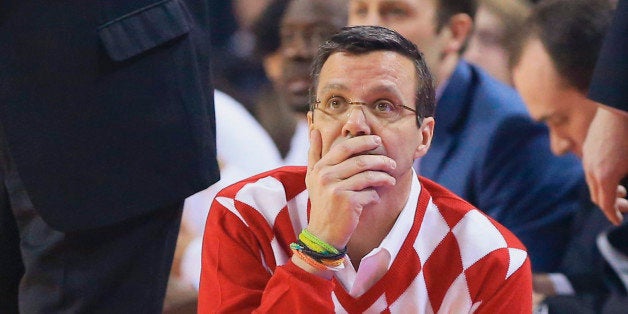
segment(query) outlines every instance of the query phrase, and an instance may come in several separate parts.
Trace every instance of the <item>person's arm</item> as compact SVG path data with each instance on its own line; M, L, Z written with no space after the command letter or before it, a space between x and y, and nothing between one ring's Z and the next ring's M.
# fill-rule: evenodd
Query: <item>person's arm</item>
M583 149L583 163L592 201L598 205L613 224L619 225L623 219L622 212L628 212L628 201L624 198L626 194L626 187L619 186L620 180L628 175L628 115L617 112L600 105L589 128Z
M333 312L333 304L330 296L334 286L332 281L311 274L296 266L290 261L285 265L271 269L266 266L274 263L273 257L261 253L271 251L270 244L265 247L254 233L233 213L215 201L210 211L203 242L202 266L198 305L199 313L211 313L215 312L238 313L266 312L287 313L307 312L312 309L319 309L323 312Z
M333 312L334 306L330 295L335 285L331 280L332 274L330 270L321 271L309 265L298 256L294 256L283 266L274 267L276 262L272 255L277 248L271 248L269 236L273 237L273 231L267 226L258 226L247 220L246 224L234 212L247 212L246 205L235 201L230 211L217 198L212 205L206 226L203 244L201 280L199 292L199 312L262 312L293 313L317 311ZM306 180L311 207L307 230L325 242L339 249L345 247L358 224L362 207L378 200L378 194L372 189L364 189L368 187L394 184L394 178L382 170L393 170L394 166L389 157L373 155L354 156L362 152L372 150L381 145L381 138L374 136L357 136L334 146L323 157L320 131L313 131L310 138L311 142ZM226 192L237 193L236 186L230 186ZM356 162L350 158L360 158L361 163ZM369 174L363 172L371 169L376 169Z
M505 280L501 277L495 276L489 280L492 282L503 282L500 286L495 289L487 286L487 290L493 293L488 297L483 297L482 302L475 313L530 313L533 308L532 294L531 263L527 258L522 266Z

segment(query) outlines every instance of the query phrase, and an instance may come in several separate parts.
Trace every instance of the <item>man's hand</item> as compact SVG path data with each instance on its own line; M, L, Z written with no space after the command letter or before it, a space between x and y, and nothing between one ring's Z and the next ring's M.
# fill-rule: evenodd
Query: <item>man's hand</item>
M599 206L610 221L617 226L623 220L621 212L628 212L628 203L625 199L625 187L618 188L620 180L628 174L628 115L614 112L600 106L589 128L583 149L583 163L592 201Z
M383 186L393 186L396 182L395 178L388 173L396 167L395 161L385 155L368 153L383 151L380 137L373 135L358 136L336 142L323 157L321 133L317 130L313 130L310 134L310 146L306 182L311 203L311 209L308 230L323 240L337 248L344 248L348 242L358 223L363 209L366 205L377 203L380 199L375 188Z

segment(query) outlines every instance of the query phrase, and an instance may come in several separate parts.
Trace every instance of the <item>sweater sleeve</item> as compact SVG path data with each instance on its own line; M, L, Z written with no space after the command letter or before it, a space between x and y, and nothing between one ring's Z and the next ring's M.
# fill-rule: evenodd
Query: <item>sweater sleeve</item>
M479 306L476 313L531 313L532 309L532 277L530 261L528 258L523 265L506 279L503 282L489 297L484 298L482 302Z
M334 313L334 307L331 296L334 285L332 281L317 276L305 271L290 261L286 265L277 267L276 271L268 283L262 297L261 306L254 312L265 313L271 312L276 313L311 313L313 308L322 313Z
M253 225L248 219L246 225L242 219L215 201L210 211L204 234L198 306L198 313L212 313L216 312L235 313L269 312L286 313L306 313L314 309L324 312L333 312L334 306L330 295L334 287L333 282L309 273L295 265L290 261L285 265L275 267L274 256L268 256L272 249L263 227Z

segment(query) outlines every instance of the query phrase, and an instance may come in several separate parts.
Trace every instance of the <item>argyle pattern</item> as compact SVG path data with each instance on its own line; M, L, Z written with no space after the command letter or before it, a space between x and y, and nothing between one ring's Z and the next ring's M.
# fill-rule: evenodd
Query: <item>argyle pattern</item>
M334 278L330 301L336 313L472 313L483 307L483 302L508 302L511 294L528 293L530 276L529 260L525 249L518 239L502 226L444 188L424 178L420 178L422 189L412 227L391 267L385 275L361 296L352 298ZM229 187L219 194L210 212L209 224L214 214L221 217L228 216L232 222L238 221L239 227L229 226L228 229L238 229L251 235L258 244L255 251L250 250L269 277L284 275L274 272L290 260L289 243L293 242L300 231L306 227L309 207L307 191L305 187L305 167L284 167L243 181ZM273 280L272 287L283 284ZM503 294L503 300L494 300ZM506 291L516 288L520 291Z

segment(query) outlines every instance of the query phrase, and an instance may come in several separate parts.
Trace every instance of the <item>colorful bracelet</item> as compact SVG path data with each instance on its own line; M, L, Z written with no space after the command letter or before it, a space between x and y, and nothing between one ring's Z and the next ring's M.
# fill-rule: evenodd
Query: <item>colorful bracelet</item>
M318 270L323 271L327 270L328 268L327 266L323 264L318 262L304 253L293 249L293 253L295 254L309 265Z
M326 253L320 253L311 249L304 243L300 240L296 240L298 241L289 245L292 248L303 252L317 260L323 260L321 259L332 260L336 260L341 259L345 256L346 252L346 248L340 250L335 254L324 252Z
M328 252L334 254L338 254L338 249L322 240L310 232L306 229L303 229L299 235L299 239L304 243L311 249L317 252L322 253Z
M309 265L318 270L324 271L325 270L338 271L344 268L344 263L345 259L343 258L338 260L330 261L322 260L324 261L318 261L314 259L306 254L300 251L293 249L293 253L303 260Z
M299 234L298 240L290 245L291 250L311 266L319 270L327 270L338 271L344 268L344 264L346 253L346 247L340 250L325 242L305 229Z

